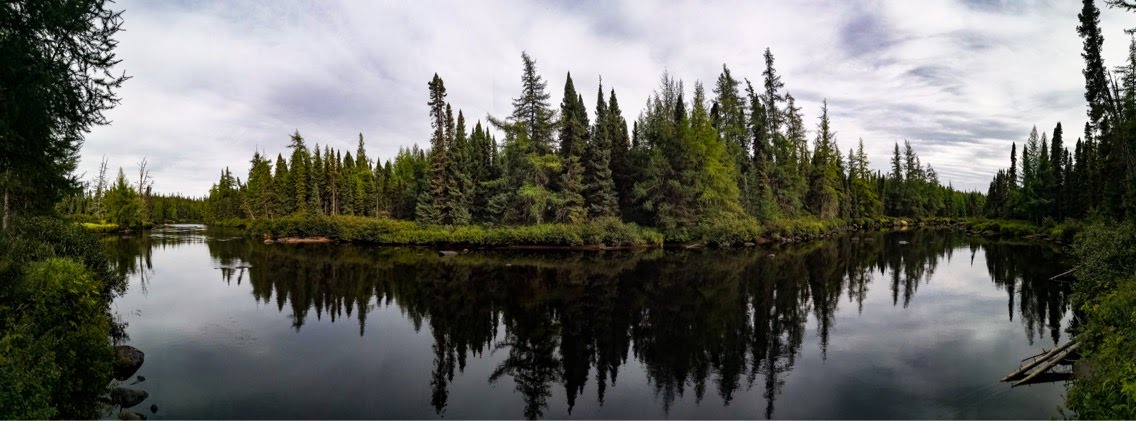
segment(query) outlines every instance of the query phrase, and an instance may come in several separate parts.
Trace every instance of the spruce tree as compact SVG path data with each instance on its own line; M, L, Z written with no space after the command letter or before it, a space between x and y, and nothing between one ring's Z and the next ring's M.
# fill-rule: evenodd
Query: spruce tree
M609 116L608 107L604 97L603 88L601 79L597 92L596 113L585 155L585 198L588 205L588 216L592 218L619 217L619 206L612 174L612 142L614 127Z
M273 176L273 185L274 191L273 198L275 205L275 213L278 215L287 215L293 213L295 209L294 194L294 187L288 167L288 163L281 153L276 159L276 164Z
M429 154L428 185L426 190L419 193L415 214L418 221L425 224L445 224L449 222L446 217L447 195L447 172L449 164L446 141L447 140L446 91L442 80L436 73L428 85L429 89L429 100L427 104L430 108L431 125L434 130L431 139L431 148Z
M632 216L633 198L632 190L636 181L636 169L631 162L631 142L626 121L622 114L614 88L610 92L606 111L607 119L605 123L610 140L611 148L611 161L610 165L615 192L617 197L619 214L625 217Z
M812 161L812 173L810 179L808 196L806 202L808 210L815 216L822 218L834 218L839 216L840 204L843 199L841 189L841 177L839 165L840 157L835 141L835 134L831 129L826 100L822 104L822 112L818 126Z
M577 93L569 73L566 80L560 114L560 157L563 167L559 180L559 198L560 204L556 217L559 222L574 223L582 222L586 216L587 209L583 194L585 190L584 179L585 170L582 161L587 144L587 118L582 99Z
M292 191L293 195L294 205L293 209L298 212L303 212L307 209L307 205L309 177L310 155L303 138L297 130L291 136L288 148L292 149L290 173L294 187Z

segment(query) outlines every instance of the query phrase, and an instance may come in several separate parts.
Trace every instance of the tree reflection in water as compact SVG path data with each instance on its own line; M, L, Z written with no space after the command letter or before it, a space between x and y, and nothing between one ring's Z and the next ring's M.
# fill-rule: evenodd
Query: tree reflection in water
M1056 252L1043 247L987 241L949 232L916 231L891 234L872 233L775 249L619 252L475 252L446 257L425 249L316 244L272 245L215 235L193 237L188 241L205 241L224 282L240 284L247 278L256 300L290 313L293 328L299 331L309 318L354 318L364 336L368 315L378 306L395 306L420 331L426 325L433 338L433 369L429 377L432 406L444 415L454 374L465 372L467 359L491 353L505 353L487 381L511 378L524 402L523 416L531 419L543 417L554 387L563 387L570 412L590 379L594 382L600 406L630 355L645 367L647 379L667 412L682 395L692 392L699 403L710 386L727 406L740 390L763 387L767 418L773 417L776 400L800 352L810 314L815 322L822 357L826 357L836 311L843 297L861 313L873 278L887 281L894 306L910 307L920 285L929 282L941 259L951 259L955 251L985 252L987 268L994 283L1008 294L1009 319L1014 319L1015 307L1031 343L1048 330L1054 344L1060 340L1060 319L1068 308L1068 285L1048 280L1059 264ZM126 273L143 273L150 267L150 248L174 246L180 240L160 237L107 240L117 269Z

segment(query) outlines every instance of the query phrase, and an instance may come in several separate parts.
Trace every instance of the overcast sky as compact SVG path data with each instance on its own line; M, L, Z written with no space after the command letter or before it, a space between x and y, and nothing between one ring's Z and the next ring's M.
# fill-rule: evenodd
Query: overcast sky
M125 32L119 34L120 68L132 77L119 92L123 103L109 113L112 125L95 128L85 143L79 170L92 177L102 156L129 173L144 156L149 159L157 192L204 195L226 165L244 179L253 151L284 152L289 134L298 129L309 142L354 150L359 132L365 136L368 156L388 159L403 145L430 143L426 83L436 71L445 81L451 103L472 122L487 115L506 116L520 89L521 51L530 53L548 84L554 105L559 104L566 74L569 70L591 113L599 77L616 91L628 122L635 119L666 68L691 90L696 79L710 87L725 63L734 75L760 81L765 47L771 48L787 90L797 98L812 130L825 97L843 152L863 138L873 168L886 168L894 142L909 139L925 163L933 164L942 182L984 191L995 170L1008 164L1009 143L1025 139L1032 125L1049 132L1061 120L1070 144L1080 135L1085 118L1080 37L1075 32L1080 1L965 0L786 2L525 1L171 2L123 0ZM1106 65L1118 66L1126 56L1129 39L1122 29L1136 25L1136 15L1106 8L1102 10Z

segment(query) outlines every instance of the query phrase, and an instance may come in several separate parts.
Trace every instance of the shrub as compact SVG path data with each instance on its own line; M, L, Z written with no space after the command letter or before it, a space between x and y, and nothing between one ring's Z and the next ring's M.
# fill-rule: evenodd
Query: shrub
M96 238L74 223L52 218L15 220L8 231L0 232L0 418L98 418L98 399L105 391L111 376L111 322L108 303L115 293L121 293L125 287L124 278L111 270L103 246Z

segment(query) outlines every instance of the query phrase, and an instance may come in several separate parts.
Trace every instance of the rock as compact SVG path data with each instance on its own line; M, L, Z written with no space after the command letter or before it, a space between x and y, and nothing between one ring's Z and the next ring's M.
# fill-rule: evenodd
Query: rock
M694 249L707 247L705 243L699 243L695 242L697 243L692 243L682 246L686 249Z
M264 244L272 244L275 242L271 239L266 239L262 242L264 242Z
M111 390L110 395L112 402L124 408L132 407L144 401L148 396L148 392L141 390L122 387L117 387Z
M901 240L897 243L900 245L908 245L909 243L910 242L903 240Z
M462 250L462 253L468 253L471 251L467 248L466 248Z
M860 238L858 237L851 237L850 241L851 240L853 242L859 242Z
M158 408L156 404L152 404L150 407L150 409L151 413L155 413L157 412Z
M743 245L746 247L752 247L756 245L754 242L745 242Z
M446 250L448 251L439 251L439 256L444 257L450 257L455 256L459 253L456 251L450 251Z
M148 418L143 414L132 411L127 410L123 410L118 414L118 418L122 420L145 420Z
M123 381L131 377L140 367L144 362L144 353L136 348L126 345L119 345L114 348L115 357L113 364L113 370L114 376L118 381Z

